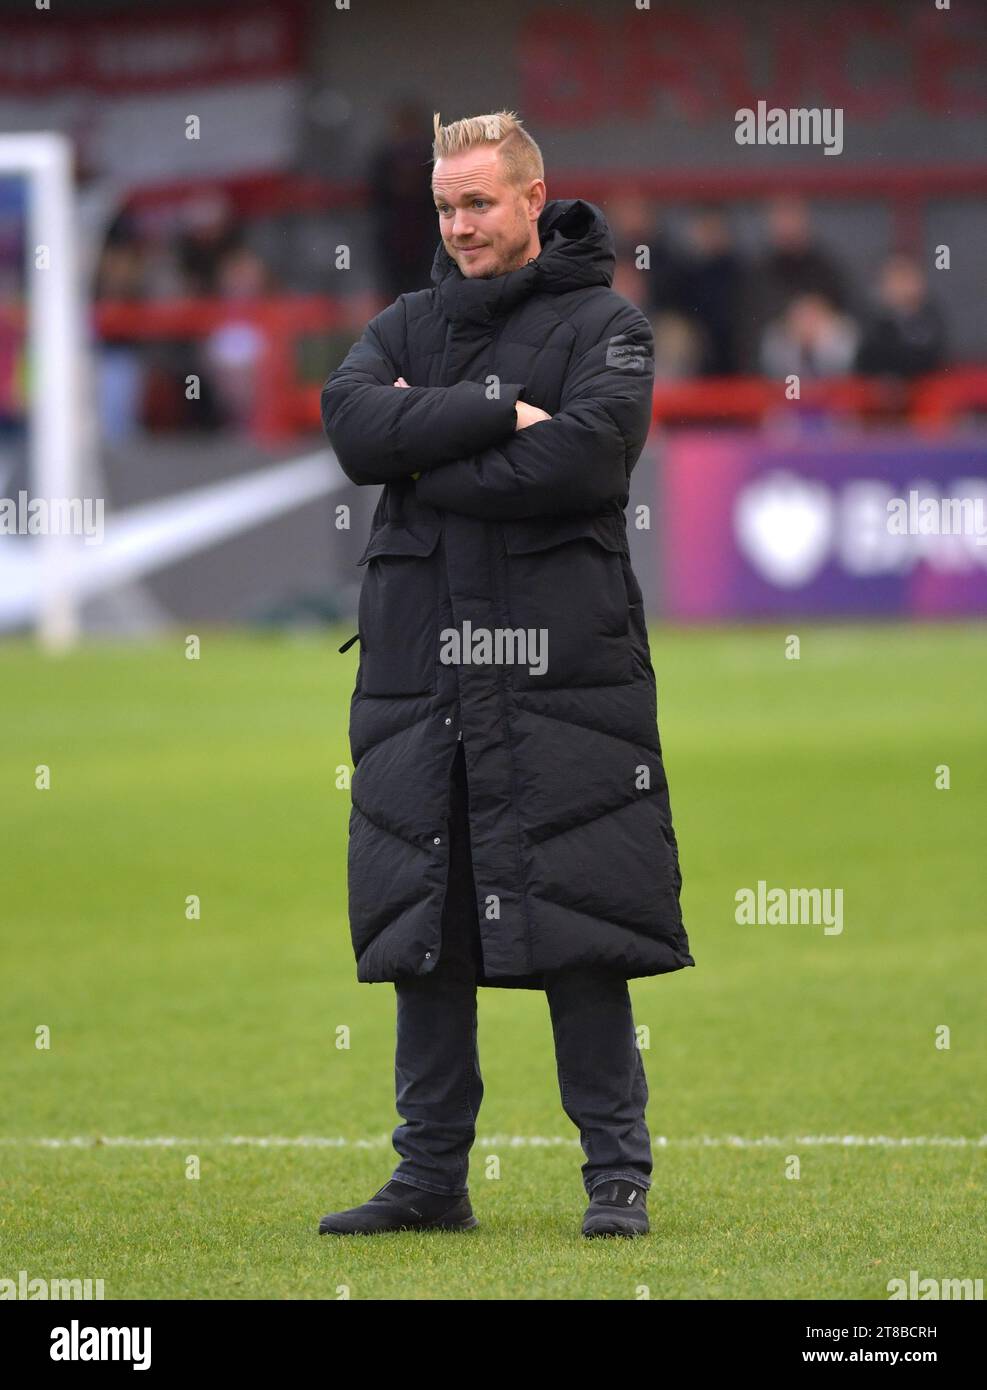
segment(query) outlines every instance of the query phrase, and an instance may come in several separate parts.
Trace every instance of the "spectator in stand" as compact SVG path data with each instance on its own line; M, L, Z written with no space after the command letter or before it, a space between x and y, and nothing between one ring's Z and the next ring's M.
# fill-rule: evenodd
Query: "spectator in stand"
M608 199L603 209L609 222L615 245L616 261L614 288L647 313L660 313L679 310L679 263L660 221L656 221L650 199L631 188ZM638 264L642 259L640 247L647 248L647 264Z
M614 240L616 259L613 289L647 313L651 302L651 280L648 268L640 264L639 246L647 247L650 253L652 234L652 221L646 200L636 194L617 196L608 202L605 210Z
M849 312L849 296L844 276L834 259L817 245L813 237L807 205L801 197L785 196L770 202L768 209L769 250L753 270L748 280L743 323L746 341L742 351L748 368L757 371L756 363L762 355L760 339L765 325L780 320L797 296L820 296L833 311Z
M432 263L441 239L436 209L429 182L432 154L431 141L432 113L415 100L405 98L392 105L388 135L372 156L368 176L381 292L389 302L403 293L430 288Z
M738 326L743 279L742 263L734 248L730 226L725 214L717 207L707 207L694 214L687 227L688 247L679 270L679 303L685 315L700 331L703 344L699 370L702 375L724 376L736 373L739 365Z
M217 288L222 297L230 301L229 317L209 334L203 345L203 358L221 412L223 423L237 431L248 431L252 420L257 390L257 378L262 366L266 341L264 333L249 316L238 310L236 301L255 299L270 291L270 278L263 262L253 251L245 247L238 247L228 253L217 269Z
M926 275L920 264L910 256L896 252L885 261L879 276L876 309L867 325L857 358L857 370L862 373L907 379L935 370L942 365L945 357L946 335L942 315L929 296Z
M797 374L802 380L848 375L854 368L860 333L857 324L821 294L804 294L793 299L780 317L768 325L762 344L760 366L765 375L781 378Z
M704 350L703 338L697 326L679 313L661 313L650 316L654 338L655 381L686 380L701 375Z
M244 245L243 228L236 216L229 196L222 189L213 189L191 200L182 210L183 228L177 243L177 258L186 283L186 293L195 296L212 296L219 292L220 268L229 255Z
M680 260L670 243L665 229L656 219L650 200L632 188L612 197L604 208L614 238L616 263L612 288L643 310L651 322L655 345L655 374L657 379L682 379L695 375L699 371L703 348L697 326L688 320L684 312ZM646 261L639 248L646 248L647 256Z
M121 330L103 336L95 347L96 391L101 433L108 442L118 443L134 435L141 426L146 370L143 345L139 337ZM96 270L94 293L96 300L136 303L146 296L145 278L146 263L143 245L131 215L122 210L109 225Z

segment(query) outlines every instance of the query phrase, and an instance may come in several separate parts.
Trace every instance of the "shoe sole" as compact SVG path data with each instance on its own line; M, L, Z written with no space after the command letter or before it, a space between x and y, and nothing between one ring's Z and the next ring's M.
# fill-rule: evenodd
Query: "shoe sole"
M650 1227L637 1227L626 1225L617 1225L602 1218L598 1221L591 1222L583 1227L582 1234L586 1237L596 1237L617 1236L632 1237L648 1235Z
M475 1228L480 1224L475 1214L457 1221L439 1221L422 1224L407 1224L399 1226L387 1226L364 1228L349 1228L339 1229L329 1226L320 1225L319 1234L356 1235L397 1234L403 1232L438 1229L442 1230L461 1231Z

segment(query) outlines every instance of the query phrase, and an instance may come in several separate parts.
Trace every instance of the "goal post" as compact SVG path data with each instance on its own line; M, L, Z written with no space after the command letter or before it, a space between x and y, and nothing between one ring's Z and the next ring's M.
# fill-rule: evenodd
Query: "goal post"
M21 176L27 181L25 267L28 454L29 496L56 503L47 509L50 516L56 514L57 500L79 497L87 471L82 465L85 425L80 386L87 343L84 331L82 288L79 275L79 228L74 191L72 141L60 132L0 134L0 176ZM72 646L78 638L79 620L74 574L77 539L51 524L34 539L39 548L41 586L36 630L43 647L54 652Z

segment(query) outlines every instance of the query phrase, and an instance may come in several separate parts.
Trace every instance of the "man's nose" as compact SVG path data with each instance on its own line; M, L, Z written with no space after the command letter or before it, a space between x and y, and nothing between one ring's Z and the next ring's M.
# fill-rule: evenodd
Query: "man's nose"
M452 230L453 237L458 239L467 237L473 232L473 225L468 211L461 209L457 209L454 218Z

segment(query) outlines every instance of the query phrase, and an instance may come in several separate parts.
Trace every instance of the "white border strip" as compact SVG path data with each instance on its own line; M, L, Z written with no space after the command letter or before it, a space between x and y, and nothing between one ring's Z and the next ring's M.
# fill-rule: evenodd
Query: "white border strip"
M70 1148L120 1147L125 1148L193 1148L233 1146L265 1148L299 1147L304 1148L381 1148L391 1146L392 1137L390 1133L372 1138L357 1138L318 1136L223 1136L188 1138L177 1136L138 1137L134 1136L0 1137L0 1145L12 1147ZM949 1136L821 1135L748 1137L728 1135L724 1136L652 1136L652 1147L783 1148L818 1146L896 1148L925 1147L987 1147L987 1137ZM475 1146L481 1148L575 1146L580 1142L578 1137L501 1134L477 1137Z

